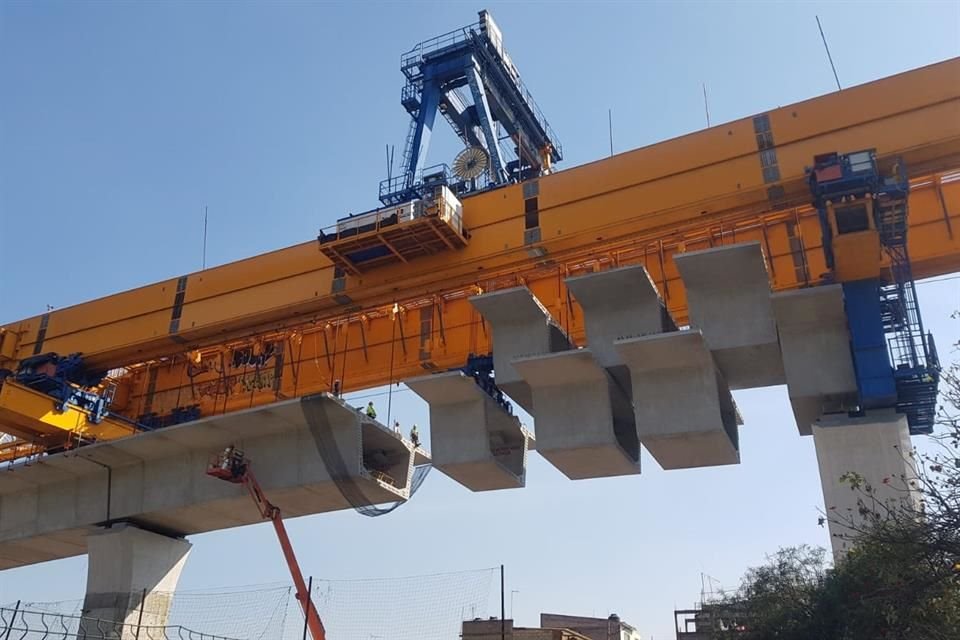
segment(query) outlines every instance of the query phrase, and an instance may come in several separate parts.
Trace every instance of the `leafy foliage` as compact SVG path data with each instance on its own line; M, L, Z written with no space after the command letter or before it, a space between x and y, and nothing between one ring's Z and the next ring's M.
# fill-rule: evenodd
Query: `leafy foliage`
M826 563L824 550L805 547L782 549L761 566L748 570L738 591L712 607L723 612L717 639L752 640L960 640L960 363L955 363L941 373L941 403L938 409L938 432L930 438L926 452L903 451L917 471L916 475L882 479L884 488L873 487L856 473L847 473L843 479L858 496L858 512L846 514L830 513L819 520L842 524L853 547L832 568Z

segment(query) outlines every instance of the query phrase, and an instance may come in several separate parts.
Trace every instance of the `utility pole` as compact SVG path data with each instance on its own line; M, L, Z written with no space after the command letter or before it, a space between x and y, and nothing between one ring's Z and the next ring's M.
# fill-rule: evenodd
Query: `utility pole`
M612 107L608 111L608 128L609 138L610 156L614 155L613 141L612 122Z
M501 607L501 640L506 640L505 610L505 590L504 569L504 565L500 564L500 585Z

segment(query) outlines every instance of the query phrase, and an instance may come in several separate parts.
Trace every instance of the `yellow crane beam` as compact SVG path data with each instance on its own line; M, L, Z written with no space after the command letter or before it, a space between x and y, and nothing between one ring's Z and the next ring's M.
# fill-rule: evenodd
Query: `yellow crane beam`
M19 360L33 354L82 352L88 364L105 369L124 367L112 409L129 416L166 415L174 408L195 405L204 416L332 388L337 380L344 391L385 384L429 370L461 366L469 353L489 352L487 327L465 299L472 294L522 283L530 287L575 340L583 340L582 316L562 283L566 276L615 265L645 264L677 320L686 320L685 293L671 257L674 253L755 239L763 244L773 288L783 290L822 284L826 272L817 213L810 208L804 170L818 153L875 148L882 163L905 162L911 181L909 242L914 273L919 279L960 269L960 57L525 182L465 197L462 204L467 246L355 274L337 272L317 240L0 326L0 367L14 368Z

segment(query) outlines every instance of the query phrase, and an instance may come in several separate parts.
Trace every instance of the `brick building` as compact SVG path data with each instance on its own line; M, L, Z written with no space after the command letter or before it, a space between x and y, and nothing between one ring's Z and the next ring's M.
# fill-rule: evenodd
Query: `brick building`
M466 621L462 624L462 640L530 640L642 640L638 631L630 625L623 622L615 614L605 618L596 618L543 613L540 618L540 628L515 627L512 620L506 620L501 627L501 621L497 619Z
M461 639L466 640L516 640L591 640L589 637L568 629L534 628L514 627L512 620L505 620L502 630L500 619L493 619L489 620L463 621Z
M606 618L585 617L546 613L542 613L540 619L540 626L546 628L563 628L572 630L592 640L642 640L639 631L632 626L620 620L619 616L612 614Z

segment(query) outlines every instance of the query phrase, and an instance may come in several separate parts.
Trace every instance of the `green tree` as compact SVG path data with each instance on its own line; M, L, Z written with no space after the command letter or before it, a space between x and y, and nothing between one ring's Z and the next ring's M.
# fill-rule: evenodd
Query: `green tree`
M912 450L901 452L917 470L916 476L883 478L886 491L879 492L856 473L847 473L843 478L858 495L858 514L830 513L827 518L842 525L850 532L844 535L862 545L903 545L923 555L930 565L956 566L960 571L960 362L955 362L940 373L940 402L937 409L937 422L935 434L926 438L924 451ZM880 499L879 495L890 496L890 489L904 499ZM955 350L960 351L959 341L953 345Z
M955 640L960 639L960 580L951 567L931 566L925 549L921 545L868 543L858 543L836 567L830 568L822 548L801 547L781 549L763 565L748 570L738 590L712 608L722 612L715 634L718 640Z
M857 514L828 514L821 518L821 525L828 518L844 526L853 545L850 551L831 568L822 549L804 547L781 549L763 565L747 571L738 590L712 607L722 612L715 636L721 639L766 640L960 640L960 363L954 363L941 373L941 399L937 415L937 432L927 440L924 451L913 450L900 452L916 467L916 475L883 479L883 492L855 473L846 474L845 480L858 496ZM889 500L890 488L902 495Z

